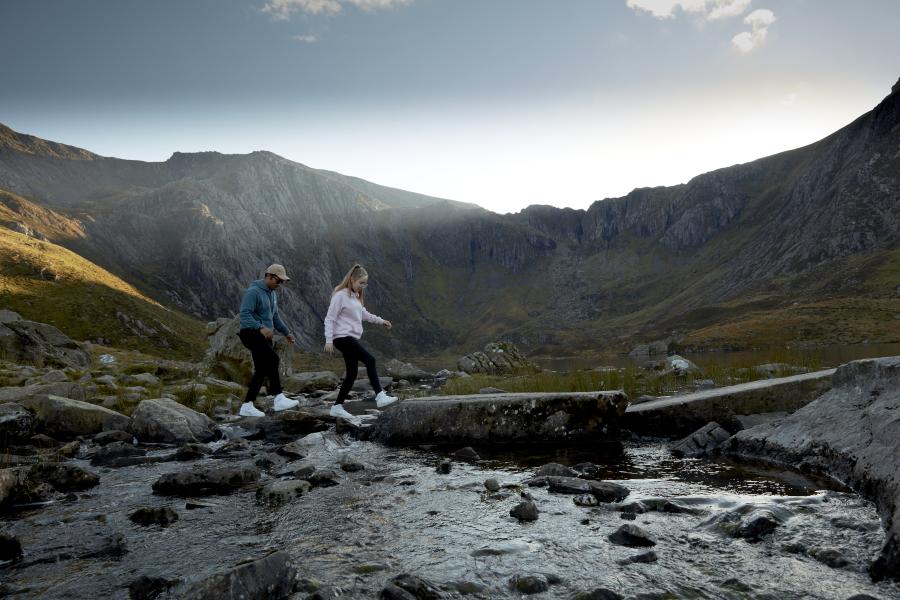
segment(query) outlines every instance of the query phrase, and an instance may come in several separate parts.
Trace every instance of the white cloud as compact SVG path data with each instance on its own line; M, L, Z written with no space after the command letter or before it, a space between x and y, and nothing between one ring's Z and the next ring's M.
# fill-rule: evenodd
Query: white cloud
M660 19L671 18L675 16L676 11L687 13L698 13L708 20L713 20L737 16L743 13L749 6L752 0L626 0L626 5L633 9L648 12L653 16Z
M790 106L795 105L799 97L798 93L793 92L781 99L780 104L783 106Z
M732 44L735 49L742 53L749 53L762 45L766 41L768 27L776 21L775 13L768 9L759 9L754 11L745 17L744 23L751 26L751 31L742 32L736 35L732 40Z
M299 42L308 44L312 44L318 42L319 40L318 36L311 34L307 34L305 35L296 35L292 37L292 39Z
M288 20L295 12L301 12L312 15L335 15L339 13L344 5L351 5L363 10L370 11L389 9L399 6L410 4L415 0L267 0L262 10L276 20Z

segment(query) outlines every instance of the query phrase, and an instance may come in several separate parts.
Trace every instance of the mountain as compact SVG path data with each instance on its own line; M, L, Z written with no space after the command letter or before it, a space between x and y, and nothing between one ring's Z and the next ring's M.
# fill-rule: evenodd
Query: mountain
M424 196L305 166L267 152L238 155L176 153L164 163L150 163L102 157L79 149L0 129L0 186L82 224L81 237L47 236L109 270L163 304L207 320L236 311L244 287L271 262L283 262L292 278L281 305L303 344L315 348L322 343L321 322L332 287L354 261L370 267L369 309L397 323L391 335L373 331L366 336L381 351L408 356L451 350L469 350L495 338L512 339L530 351L553 353L628 347L633 342L679 332L687 345L706 348L808 342L900 341L900 154L900 81L877 107L828 137L806 147L703 174L680 186L636 189L625 197L598 201L585 211L534 205L514 215L496 215L472 205Z

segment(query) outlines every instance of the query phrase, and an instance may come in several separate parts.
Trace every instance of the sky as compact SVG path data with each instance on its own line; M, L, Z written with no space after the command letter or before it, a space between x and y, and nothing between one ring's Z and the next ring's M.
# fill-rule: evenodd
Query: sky
M900 2L889 0L236 0L0 0L0 122L15 130L120 158L163 162L175 151L241 153L266 149L297 162L420 193L474 203L499 213L516 212L533 203L586 209L593 201L625 195L634 188L684 183L698 174L809 144L833 132L877 105L900 76Z

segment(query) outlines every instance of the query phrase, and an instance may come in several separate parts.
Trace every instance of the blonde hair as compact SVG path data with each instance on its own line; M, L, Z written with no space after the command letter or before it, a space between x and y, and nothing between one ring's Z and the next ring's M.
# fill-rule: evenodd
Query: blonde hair
M339 284L334 288L333 295L346 288L352 294L351 283L353 281L357 281L369 275L366 270L361 264L354 264L352 268L347 273ZM359 297L360 303L364 305L364 298L365 290L364 288L359 291Z

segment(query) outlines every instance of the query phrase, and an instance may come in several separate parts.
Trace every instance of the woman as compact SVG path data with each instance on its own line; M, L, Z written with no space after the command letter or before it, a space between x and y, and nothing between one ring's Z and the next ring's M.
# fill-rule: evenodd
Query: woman
M335 347L342 353L346 367L346 374L336 401L330 411L331 416L339 417L355 422L359 419L346 410L343 405L357 377L359 360L365 364L368 377L376 396L376 407L383 408L398 401L396 397L389 396L382 390L377 372L375 359L359 342L363 332L363 321L379 324L390 330L392 326L391 322L370 313L364 308L364 293L368 283L368 273L360 264L355 264L334 290L324 322L326 343L324 348L327 353L333 353Z

